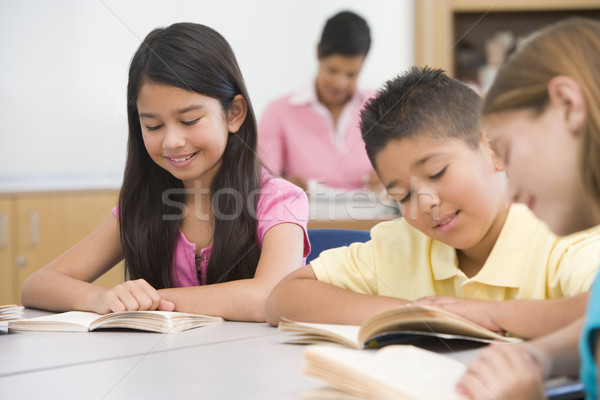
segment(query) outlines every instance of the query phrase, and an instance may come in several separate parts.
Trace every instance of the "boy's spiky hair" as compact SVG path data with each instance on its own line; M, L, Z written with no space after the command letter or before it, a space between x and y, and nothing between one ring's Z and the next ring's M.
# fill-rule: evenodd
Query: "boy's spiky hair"
M370 161L376 170L375 156L392 140L414 138L421 134L442 139L459 139L474 147L478 146L481 135L481 124L480 111L482 98L466 85L445 75L443 71L439 69L412 67L406 73L388 81L367 104L361 114L361 132Z

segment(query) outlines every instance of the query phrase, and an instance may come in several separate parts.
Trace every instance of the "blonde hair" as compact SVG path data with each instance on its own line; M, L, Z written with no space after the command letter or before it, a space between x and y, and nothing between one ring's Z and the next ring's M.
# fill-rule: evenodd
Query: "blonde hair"
M584 187L596 206L600 209L600 21L583 18L571 18L550 25L529 38L518 51L514 53L498 72L497 76L484 101L483 112L484 117L501 112L528 109L538 114L542 113L548 103L548 83L553 77L561 75L570 77L578 83L584 95L587 109L587 117L581 132L581 142L579 152L580 171Z

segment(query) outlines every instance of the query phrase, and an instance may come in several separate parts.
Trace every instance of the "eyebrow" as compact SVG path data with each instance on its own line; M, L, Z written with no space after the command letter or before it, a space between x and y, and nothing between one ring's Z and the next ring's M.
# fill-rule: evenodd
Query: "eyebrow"
M426 154L425 156L418 160L413 164L413 167L420 167L423 165L432 158L436 157L437 156L445 154L441 152L434 152L432 153ZM399 179L395 179L385 186L385 189L388 190L397 185L400 181Z
M186 113L190 111L197 110L205 109L206 107L205 106L200 104L195 104L197 105L191 105L175 111L175 115L176 113L177 115ZM139 118L156 118L156 115L152 113L139 113Z

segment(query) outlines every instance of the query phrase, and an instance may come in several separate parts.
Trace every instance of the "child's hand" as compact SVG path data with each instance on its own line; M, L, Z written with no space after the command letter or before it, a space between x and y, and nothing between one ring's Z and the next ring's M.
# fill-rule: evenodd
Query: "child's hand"
M467 370L457 385L457 390L461 393L477 400L498 399L525 400L546 399L543 383L543 376L542 369L525 346L518 344L496 344L481 351L475 360L469 363Z
M493 317L493 310L498 302L466 299L460 299L452 297L437 296L430 296L417 299L414 303L416 304L436 307L458 315L486 328L497 333L501 334L505 333L502 327L495 323Z
M139 280L127 281L112 288L108 288L104 291L95 299L94 306L94 311L101 314L111 313L109 312L149 310L174 311L174 303L162 299L158 291L155 289L143 279L137 279Z

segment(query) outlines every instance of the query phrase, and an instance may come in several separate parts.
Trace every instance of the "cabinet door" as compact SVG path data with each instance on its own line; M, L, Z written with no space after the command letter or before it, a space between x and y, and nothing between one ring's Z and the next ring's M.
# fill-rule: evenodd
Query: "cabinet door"
M117 192L103 193L78 193L31 195L18 196L17 205L17 253L16 292L20 298L20 289L26 277L51 261L97 228L100 224L110 213L117 200ZM110 286L123 281L122 266L118 266L100 278L103 284Z
M14 262L12 249L13 243L11 231L12 225L12 210L13 200L9 198L2 198L0 201L0 304L11 304L18 300L13 297L15 297L14 290Z
M72 246L95 230L111 213L118 200L118 192L99 192L79 193L75 195L65 196L64 201L68 211L66 218L66 223L68 227L66 240L69 244L67 248ZM96 284L111 287L124 281L124 274L123 261L95 281Z

